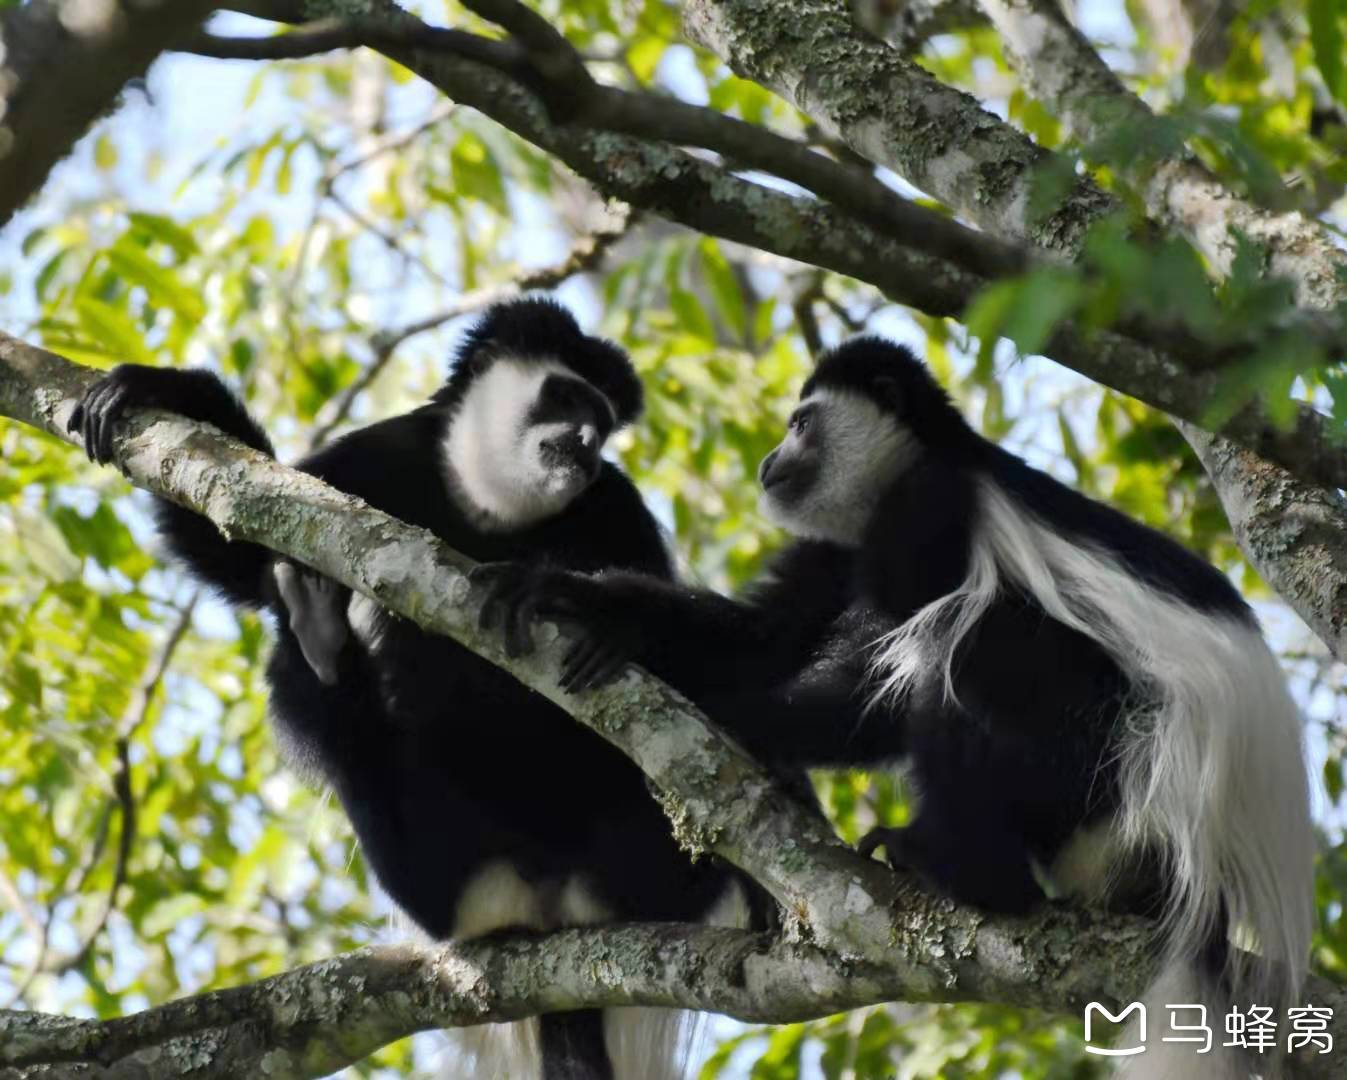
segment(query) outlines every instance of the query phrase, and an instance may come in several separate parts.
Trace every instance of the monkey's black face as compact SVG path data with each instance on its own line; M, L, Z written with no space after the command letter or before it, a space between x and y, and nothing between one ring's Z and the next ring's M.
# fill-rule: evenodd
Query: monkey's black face
M845 388L824 386L813 391L792 413L784 441L765 458L758 473L762 489L761 507L766 517L797 535L851 545L858 544L878 499L917 452L915 439L907 428L868 397Z
M786 433L780 445L765 457L759 469L759 479L765 498L784 510L802 503L818 483L821 460L819 429L818 425L821 405L817 400L801 404L791 415Z
M559 362L501 356L476 378L450 421L445 440L445 451L452 474L452 485L484 528L519 529L560 512L592 483L602 466L601 448L615 425L614 411L605 396Z
M603 395L580 379L560 373L551 373L545 376L527 420L528 426L535 433L538 459L544 471L552 477L551 482L564 487L578 479L587 485L597 475L601 462L600 451L614 424L612 411Z

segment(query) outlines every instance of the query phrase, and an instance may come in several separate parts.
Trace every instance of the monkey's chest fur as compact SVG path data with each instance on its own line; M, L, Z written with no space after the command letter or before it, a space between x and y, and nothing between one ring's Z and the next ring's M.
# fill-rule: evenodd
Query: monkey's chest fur
M320 692L309 679L286 679L283 670L304 664L295 640L283 627L273 661L278 725L328 713L352 728L314 736L296 733L286 742L334 787L359 836L367 860L390 897L423 929L436 938L483 932L505 925L550 926L617 919L689 920L702 916L727 887L727 871L706 859L695 865L677 844L641 773L625 756L542 697L456 643L367 604L352 608L353 639L344 657L342 685ZM611 466L561 517L515 533L483 533L444 497L443 478L432 461L400 471L396 484L369 482L355 485L364 498L409 522L427 528L456 549L480 561L522 559L586 570L622 564L657 571L666 559L656 533L641 538L613 524L631 515L626 500L638 498ZM282 696L295 685L317 698L298 702Z

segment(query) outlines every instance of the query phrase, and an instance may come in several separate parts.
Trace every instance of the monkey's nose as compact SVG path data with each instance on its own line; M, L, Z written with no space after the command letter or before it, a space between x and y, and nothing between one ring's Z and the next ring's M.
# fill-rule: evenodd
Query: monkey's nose
M769 478L771 473L772 468L779 454L779 450L774 450L768 453L761 463L758 472L758 478L761 486L765 488L769 486L770 482Z

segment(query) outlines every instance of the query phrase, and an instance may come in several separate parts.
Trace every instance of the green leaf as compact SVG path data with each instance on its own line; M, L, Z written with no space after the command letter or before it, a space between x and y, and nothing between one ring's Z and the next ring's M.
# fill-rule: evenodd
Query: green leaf
M961 320L979 341L979 365L989 368L996 344L1009 317L1019 291L1019 282L1012 280L993 282L978 293L970 302Z
M92 296L83 295L75 298L74 307L80 323L95 342L123 361L150 364L154 362L154 355L146 346L142 335L124 311Z
M642 38L631 48L627 51L627 62L638 81L648 85L653 78L668 43L659 37L647 36Z
M206 316L206 306L202 298L181 283L172 271L158 264L138 245L132 242L123 242L107 251L108 264L127 281L142 286L154 304L170 308L190 323L197 323Z
M1340 0L1309 0L1308 10L1311 42L1315 61L1326 85L1335 98L1341 101L1346 100L1347 89L1344 85L1344 38L1340 21Z
M466 132L459 139L451 152L451 169L455 188L459 195L466 195L482 201L502 215L508 214L509 208L500 168L483 140L473 132Z
M1073 312L1083 296L1084 286L1078 277L1069 271L1045 270L1029 275L1023 282L1002 326L1002 334L1014 342L1022 355L1038 354L1046 344L1059 323Z
M1344 786L1343 764L1341 758L1329 757L1325 762L1323 772L1326 790L1332 803L1337 803L1341 798Z
M745 333L746 319L743 295L737 278L729 263L714 240L705 237L698 246L699 259L717 311L736 337L742 339Z
M172 248L180 260L199 254L200 247L190 232L166 216L141 212L131 212L129 216L132 225L146 236L162 242Z
M100 134L95 142L94 151L94 160L97 167L100 171L110 171L116 166L118 159L118 152L116 146L107 134Z
M707 342L714 342L715 336L713 323L696 295L687 289L677 287L671 290L670 303L679 321L681 330L695 335Z

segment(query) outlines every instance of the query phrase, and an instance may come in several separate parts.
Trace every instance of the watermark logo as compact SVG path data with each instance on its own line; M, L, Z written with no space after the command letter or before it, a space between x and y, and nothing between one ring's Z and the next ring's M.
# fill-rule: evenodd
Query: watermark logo
M1099 1002L1089 1002L1084 1011L1084 1034L1087 1052L1109 1057L1128 1056L1144 1052L1147 1033L1147 1019L1145 1005L1139 1002L1133 1002L1115 1016ZM1134 1012L1138 1014L1137 1029L1140 1044L1131 1048L1107 1047L1092 1046L1092 1022L1096 1014L1111 1024L1121 1024Z
M1147 1047L1147 1009L1142 1002L1133 1002L1115 1014L1099 1002L1089 1002L1084 1009L1085 1052L1106 1057L1130 1056L1144 1052ZM1255 1004L1244 1010L1234 1006L1224 1017L1224 1030L1227 1037L1221 1046L1240 1048L1263 1054L1279 1047L1279 1025L1272 1008ZM1287 1009L1285 1046L1288 1052L1310 1047L1322 1055L1333 1051L1333 1037L1328 1029L1333 1017L1333 1009L1311 1005ZM1194 1002L1164 1005L1167 1015L1166 1033L1159 1038L1162 1042L1192 1044L1196 1054L1210 1053L1214 1044L1214 1031L1208 1022L1207 1007ZM1094 1023L1101 1019L1112 1026L1134 1021L1127 1029L1128 1045L1099 1045L1095 1043Z

